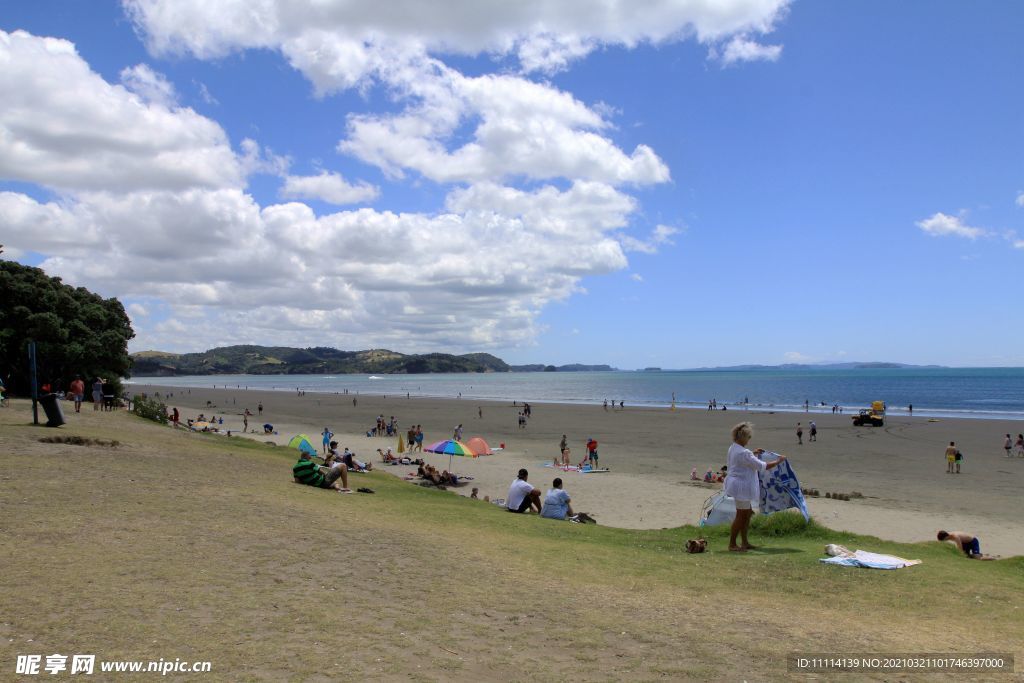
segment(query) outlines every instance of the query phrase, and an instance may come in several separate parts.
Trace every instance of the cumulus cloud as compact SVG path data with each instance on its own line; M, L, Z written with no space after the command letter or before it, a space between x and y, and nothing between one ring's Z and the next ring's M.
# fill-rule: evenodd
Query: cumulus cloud
M1016 199L1016 205L1024 207L1024 191L1021 191L1018 195Z
M953 216L941 212L937 212L930 217L917 222L916 225L923 231L932 236L956 236L971 239L976 239L988 233L983 229L966 225L961 217Z
M253 48L276 50L309 80L317 95L382 86L392 99L384 112L349 115L337 150L382 170L392 181L413 175L452 185L438 209L409 213L363 208L319 215L300 200L314 198L338 205L372 201L380 188L327 171L307 176L289 173L292 160L246 138L236 154L219 124L181 105L173 84L145 64L127 67L115 85L93 72L68 41L0 31L0 178L42 185L59 191L51 202L17 192L0 192L0 243L46 254L45 270L108 294L147 302L132 306L133 317L155 309L170 315L159 323L140 323L139 345L174 350L244 342L348 347L389 346L403 350L498 348L533 341L541 308L580 291L580 279L624 269L629 251L651 253L670 243L677 229L663 224L637 238L638 201L622 188L669 182L672 174L652 148L642 144L623 150L614 141L616 111L600 102L589 104L529 74L558 72L595 49L692 38L726 52L735 36L762 49L756 42L784 14L787 0L653 1L639 9L627 0L602 0L585 6L559 0L457 3L259 0L254 2L122 0L153 55L190 54L205 59ZM262 207L246 190L246 177L257 172L282 177L281 203ZM499 73L466 75L441 60L449 54L493 56ZM197 84L200 99L216 104L202 84Z
M72 43L61 39L36 37L22 31L0 32L0 152L0 179L16 180L69 190L135 190L147 188L243 187L243 173L220 125L185 108L172 109L163 103L147 99L159 91L159 78L147 68L130 70L129 81L142 90L146 78L151 86L145 99L121 85L108 84L81 59Z
M155 54L188 52L202 58L220 57L236 50L252 48L286 48L307 54L300 46L325 33L335 36L336 77L350 86L360 80L365 44L381 40L435 53L517 55L524 70L552 71L602 45L632 47L641 43L659 43L691 37L710 45L734 35L768 33L785 13L789 0L724 0L694 2L682 0L654 0L638 5L630 0L600 0L584 3L555 0L486 0L452 3L427 3L416 0L324 2L309 0L263 0L251 3L196 0L122 0L137 28Z
M649 146L640 144L628 155L601 133L609 126L601 115L567 93L518 77L495 75L467 77L436 61L381 73L413 103L397 115L354 115L349 118L347 136L337 148L381 169L393 177L403 177L403 169L411 169L437 182L471 182L512 177L543 179L559 177L577 178L616 184L642 184L661 183L671 179L668 168ZM452 150L445 143L464 125L474 126L471 140Z
M191 345L261 340L269 343L351 345L385 344L405 349L490 348L528 342L537 331L535 319L541 307L577 292L581 277L612 272L627 266L621 243L611 232L628 220L634 200L606 186L583 183L563 191L546 187L530 193L494 185L459 189L447 201L448 210L434 215L361 209L318 216L305 204L289 203L260 207L242 190L81 194L78 200L42 203L17 193L0 193L0 238L17 249L28 245L53 255L41 264L48 272L117 296L174 303L173 320L187 320ZM138 342L150 346L175 340L169 323L146 330Z
M149 315L149 312L147 308L141 304L137 303L130 303L126 308L127 312L134 317L145 317Z
M782 45L765 45L752 40L746 36L735 36L727 42L722 50L712 50L712 56L718 56L724 65L734 64L739 62L760 61L777 61L782 52Z
M145 102L158 104L166 108L171 108L177 106L177 94L173 85L162 75L152 70L148 65L140 64L131 67L127 67L120 72L121 83L129 90L141 97Z
M671 237L679 232L679 228L663 225L657 225L648 238L644 239L640 239L626 235L620 237L620 241L626 250L649 254L657 253L660 247L674 244Z
M331 172L323 171L319 174L312 176L286 176L279 194L284 198L291 199L316 199L336 205L342 205L366 202L376 199L379 195L379 188L363 181L352 184L348 182L339 174Z

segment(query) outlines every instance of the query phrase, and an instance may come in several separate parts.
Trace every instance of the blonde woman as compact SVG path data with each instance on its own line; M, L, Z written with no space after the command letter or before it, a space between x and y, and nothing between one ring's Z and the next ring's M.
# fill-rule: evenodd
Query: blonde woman
M724 488L726 495L735 499L736 515L731 527L729 545L729 551L743 552L755 548L748 540L748 530L753 511L753 503L760 498L759 472L765 470L774 468L786 459L784 455L769 463L758 458L765 451L758 449L753 452L746 447L753 435L753 425L747 421L734 426L731 431L733 442L728 451L728 469ZM741 536L741 545L737 545L737 535Z

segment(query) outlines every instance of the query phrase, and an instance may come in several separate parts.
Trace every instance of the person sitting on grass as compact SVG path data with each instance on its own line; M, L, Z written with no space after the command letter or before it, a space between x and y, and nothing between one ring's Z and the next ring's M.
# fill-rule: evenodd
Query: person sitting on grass
M561 478L555 478L552 484L552 488L547 493L545 497L541 516L553 519L564 520L568 517L574 515L570 503L571 499L567 492L562 489L563 483Z
M541 492L527 482L528 476L528 470L524 468L518 471L517 479L512 482L508 493L506 506L509 512L522 514L527 512L534 507L539 514L542 510L541 501Z
M969 559L990 560L996 559L981 553L979 539L973 535L958 531L948 532L944 530L940 530L937 534L937 539L942 542L949 541L955 544Z
M293 475L295 483L335 490L345 493L352 493L348 486L347 467L342 463L337 463L337 467L326 467L322 469L312 459L312 455L302 452L298 461L293 467ZM341 486L338 485L337 479L341 479Z

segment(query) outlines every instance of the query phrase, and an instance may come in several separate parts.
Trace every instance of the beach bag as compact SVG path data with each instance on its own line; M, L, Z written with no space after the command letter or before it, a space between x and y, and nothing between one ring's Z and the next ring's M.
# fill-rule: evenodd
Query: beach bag
M706 551L707 546L707 542L703 537L698 539L691 539L686 542L685 547L687 553L702 553Z

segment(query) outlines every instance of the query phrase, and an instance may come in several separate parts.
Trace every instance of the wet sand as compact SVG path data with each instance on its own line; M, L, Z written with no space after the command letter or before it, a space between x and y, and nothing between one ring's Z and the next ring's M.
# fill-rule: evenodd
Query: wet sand
M937 529L962 530L978 535L984 551L1004 555L1024 554L1021 490L1024 483L1024 458L1006 458L1002 447L1004 434L1024 431L1024 424L1014 421L888 417L885 428L853 427L849 415L784 413L633 408L603 410L601 405L532 404L533 414L524 430L517 427L518 406L508 403L360 395L354 407L353 396L272 391L182 388L133 384L128 391L174 393L167 405L179 407L183 419L205 412L207 400L216 406L212 412L224 420L223 428L241 432L244 408L254 413L248 426L261 432L264 421L274 424L278 436L248 435L282 444L297 433L306 433L318 447L323 427L330 427L341 447L350 447L359 458L400 476L416 468L382 466L375 449L397 446L398 438L366 438L378 414L397 417L402 435L410 424L422 424L426 445L452 436L456 424L463 423L465 439L482 435L492 446L507 445L501 453L479 458L454 458L453 471L475 478L468 487L449 489L466 496L475 485L483 495L503 499L520 466L528 468L533 485L546 492L555 476L561 476L574 508L592 514L601 524L629 528L658 528L697 523L703 502L721 486L688 481L693 466L701 473L724 465L731 425L746 419L756 424L752 446L787 454L803 487L819 489L821 496L807 501L812 515L825 526L900 541L932 540ZM563 473L544 466L556 457L562 433L567 435L574 463L583 459L587 437L598 439L601 466L612 470L604 474ZM952 439L965 455L961 474L946 474L944 448ZM826 492L862 493L864 498L845 501L825 499ZM424 453L424 460L446 470L449 457ZM810 419L818 424L818 442L808 442ZM804 445L797 445L796 422L804 423ZM264 404L264 415L256 415L259 402Z

